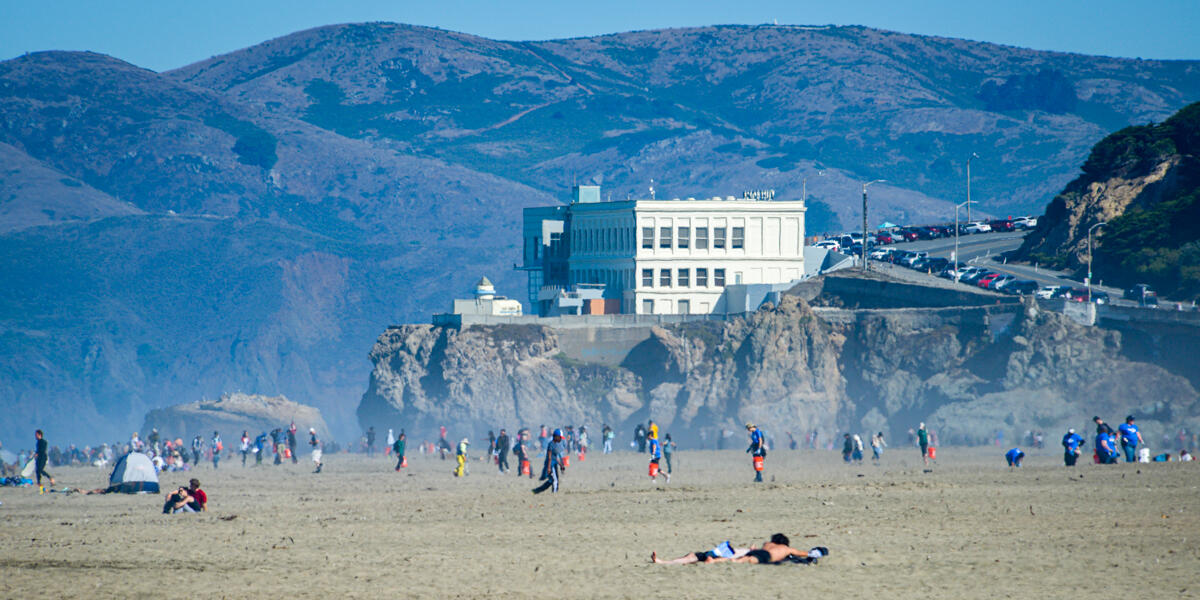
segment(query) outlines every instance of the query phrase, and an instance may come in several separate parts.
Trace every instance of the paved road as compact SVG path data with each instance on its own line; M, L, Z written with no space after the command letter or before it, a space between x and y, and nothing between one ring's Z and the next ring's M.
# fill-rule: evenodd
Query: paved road
M960 260L996 271L1013 274L1019 278L1037 281L1041 286L1064 285L1075 287L1083 287L1083 282L1077 279L1071 279L1069 273L1021 264L1003 264L991 258L1000 254L1018 248L1027 232L989 233L959 236L958 244ZM894 245L898 249L928 252L931 256L950 258L954 251L955 246L954 237L931 240L924 240ZM1114 303L1132 306L1134 302L1121 300L1122 290L1097 284L1093 288L1107 292Z

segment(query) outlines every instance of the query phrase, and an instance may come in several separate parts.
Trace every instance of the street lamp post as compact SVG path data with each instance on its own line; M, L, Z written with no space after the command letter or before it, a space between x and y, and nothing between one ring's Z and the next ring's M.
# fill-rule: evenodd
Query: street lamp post
M958 272L957 264L959 261L959 217L959 207L967 206L969 213L969 205L975 201L969 199L964 202L956 205L955 210L955 248L952 261L955 263L955 272ZM957 281L957 276L955 280Z
M971 156L967 160L966 166L967 188L967 219L968 223L971 222L970 201L971 203L971 179L970 168L972 159L978 158L977 153L972 152Z
M806 188L807 176L802 177L802 196L801 201L806 202L807 195L806 192ZM817 171L817 176L823 176L825 171Z
M1099 227L1106 225L1106 222L1100 222L1093 225L1088 229L1087 234L1088 260L1087 276L1085 281L1087 290L1088 302L1092 302L1091 286L1092 276L1092 244L1091 240L1092 236L1092 231Z
M870 185L886 181L882 179L878 179L862 184L863 211L863 223L862 248L861 255L863 272L869 270L867 259L867 242L868 228L867 205L867 189Z

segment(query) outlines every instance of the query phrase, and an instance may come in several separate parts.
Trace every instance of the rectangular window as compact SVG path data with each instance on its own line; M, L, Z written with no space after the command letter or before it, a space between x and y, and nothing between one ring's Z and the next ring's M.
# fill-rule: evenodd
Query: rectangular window
M690 287L690 269L678 269L677 274L677 283L678 287Z
M724 249L726 242L726 228L722 227L715 227L713 230L713 249Z
M690 314L690 300L682 299L678 301L678 313L686 315L686 314Z
M642 287L650 288L654 286L653 273L653 269L642 269Z
M714 269L714 285L718 287L725 287L725 269Z
M677 247L683 249L688 249L691 236L690 234L690 227L677 227Z
M709 233L709 229L706 227L699 227L695 229L695 248L699 250L708 250Z
M696 287L708 287L708 268L696 268Z
M660 269L660 287L671 287L672 283L671 269Z
M645 299L642 303L642 314L654 314L654 301L650 299Z
M744 248L744 237L745 227L733 227L732 231L731 248L736 249L740 249Z
M669 227L661 227L659 233L660 237L659 242L659 248L672 248L672 229Z
M654 227L642 227L642 240L641 247L644 249L653 249L654 245Z

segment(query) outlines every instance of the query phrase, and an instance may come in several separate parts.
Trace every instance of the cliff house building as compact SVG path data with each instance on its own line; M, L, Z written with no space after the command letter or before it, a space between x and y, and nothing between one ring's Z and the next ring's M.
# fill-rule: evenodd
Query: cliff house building
M553 300L582 286L597 290L602 285L604 302L591 302L592 314L707 314L720 311L721 298L728 285L783 284L804 277L804 203L800 201L775 201L772 194L745 194L743 198L601 201L599 186L576 186L569 205L524 209L522 270L527 271L529 299L538 315L551 314Z

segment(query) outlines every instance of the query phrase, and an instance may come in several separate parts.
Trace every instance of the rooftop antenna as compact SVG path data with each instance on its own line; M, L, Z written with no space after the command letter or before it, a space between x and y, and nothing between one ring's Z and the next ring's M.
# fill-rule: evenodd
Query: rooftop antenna
M650 192L650 199L653 200L655 199L655 195L654 180L650 178L649 194Z

